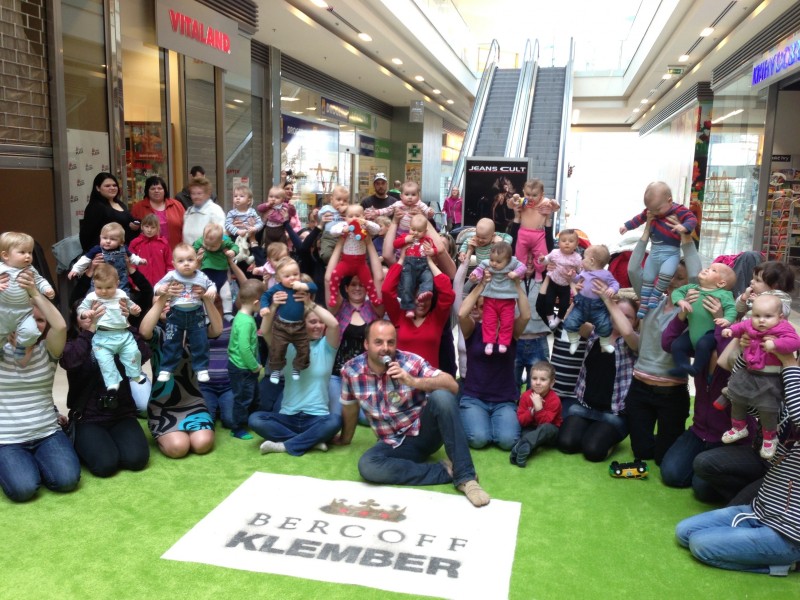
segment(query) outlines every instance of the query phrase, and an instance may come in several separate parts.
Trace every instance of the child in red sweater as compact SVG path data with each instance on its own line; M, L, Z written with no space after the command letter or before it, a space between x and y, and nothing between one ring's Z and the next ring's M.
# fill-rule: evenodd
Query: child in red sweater
M518 420L522 428L522 435L510 452L510 462L520 467L525 467L529 457L536 448L546 445L554 445L563 420L561 402L557 394L551 389L555 381L555 369L548 361L540 361L531 367L531 381L529 389L523 393L520 399L517 411Z
M158 217L152 213L143 217L141 224L142 233L131 241L129 248L131 252L146 260L146 264L137 265L138 270L142 273L153 287L165 276L168 271L173 269L172 254L168 240L160 235L160 223Z

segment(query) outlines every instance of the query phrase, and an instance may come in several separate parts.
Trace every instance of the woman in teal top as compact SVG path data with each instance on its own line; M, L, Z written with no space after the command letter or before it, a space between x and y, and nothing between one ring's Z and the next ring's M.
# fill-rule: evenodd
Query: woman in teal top
M341 415L329 413L328 383L339 344L339 325L337 319L327 310L314 302L307 292L294 292L296 300L305 302L305 323L310 343L310 366L300 372L299 381L290 377L291 363L295 350L293 345L288 346L284 380L285 384L279 412L258 411L250 415L249 427L267 440L261 446L262 454L283 452L299 457L312 448L327 451L327 444L341 428ZM271 323L275 310L264 317L261 330L267 345L271 343ZM284 304L288 298L287 292L276 292L272 299L273 304Z

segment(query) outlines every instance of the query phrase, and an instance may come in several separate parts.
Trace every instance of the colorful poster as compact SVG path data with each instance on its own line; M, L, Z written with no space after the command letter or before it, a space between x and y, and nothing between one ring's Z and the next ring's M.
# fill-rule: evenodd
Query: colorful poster
M71 129L67 129L69 196L71 221L67 225L67 231L74 235L79 232L79 222L83 215L91 193L91 186L95 176L101 172L110 172L109 138L107 132L101 132Z
M528 159L500 158L481 159L477 158L468 158L466 162L466 171L463 195L464 201L464 225L475 225L480 218L488 217L495 221L497 231L505 231L508 224L513 218L513 210L507 207L507 201L516 193L521 195L523 186L528 177L530 167Z

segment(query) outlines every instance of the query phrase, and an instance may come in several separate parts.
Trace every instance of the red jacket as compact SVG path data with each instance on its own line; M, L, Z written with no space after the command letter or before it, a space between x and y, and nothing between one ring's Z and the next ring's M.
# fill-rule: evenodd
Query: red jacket
M185 209L180 201L170 198L165 198L165 208L168 231L161 231L161 235L168 241L170 249L174 249L175 246L183 241L183 225ZM140 221L148 214L156 214L152 208L149 199L143 199L132 206L130 211L133 217Z
M563 421L562 416L562 408L560 398L551 388L543 399L543 407L541 410L531 414L533 390L529 389L523 393L520 399L517 411L518 421L523 428L528 427L538 426L545 423L551 423L559 428Z
M148 238L144 235L140 235L133 240L129 246L129 250L140 257L147 260L147 265L138 265L137 268L153 286L164 277L168 271L173 269L172 256L172 252L168 243L164 237L158 237Z

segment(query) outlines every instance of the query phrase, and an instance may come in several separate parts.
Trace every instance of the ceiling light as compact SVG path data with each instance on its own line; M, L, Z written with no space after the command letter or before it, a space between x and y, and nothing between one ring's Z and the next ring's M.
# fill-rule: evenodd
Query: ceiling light
M312 111L316 110L316 106L314 105L315 106L310 106L305 109L311 111Z
M403 63L403 61L399 58L392 58L391 61L393 63L396 65L402 65Z
M405 82L404 81L404 86L407 90L412 91L414 91L414 89L409 83Z
M668 73L667 73L662 76L663 81L664 80L669 80L672 78L672 74Z
M323 0L311 0L313 4L320 8L327 9L328 7L328 3Z
M379 70L385 75L391 77L392 75L392 74L389 70L382 66L379 66Z
M292 114L299 115L303 114L303 111L290 111Z
M424 77L420 75L418 75L414 77L415 80L419 82L423 82L424 81Z
M714 31L714 27L707 27L701 31L699 35L701 36L699 37L707 37L711 35Z
M318 118L317 120L320 122L327 122L327 119L325 118Z
M641 104L646 104L648 103L648 99L645 98L640 101Z
M437 95L441 93L441 90L435 88L431 90L431 92L432 94Z
M440 110L443 111L445 110L444 105L443 107L440 103L440 105L438 105Z
M689 61L690 60L690 56L687 54L683 54L678 58L678 62L684 63Z
M232 102L239 104L243 104L244 102L243 100L236 98L232 100L234 101Z
M432 101L430 97L426 95L423 96L423 97L426 102L430 102Z
M445 102L450 105L454 104L454 101L451 99L449 99Z
M370 42L372 41L372 37L368 34L363 32L358 33L358 38L365 42Z
M711 121L712 124L716 124L721 122L729 118L744 112L744 109L737 109L723 116L718 118Z
M288 102L294 102L299 100L300 99L296 97L282 96L281 97L281 101Z
M635 113L639 113L640 111L640 109L638 108L634 108L632 112Z

